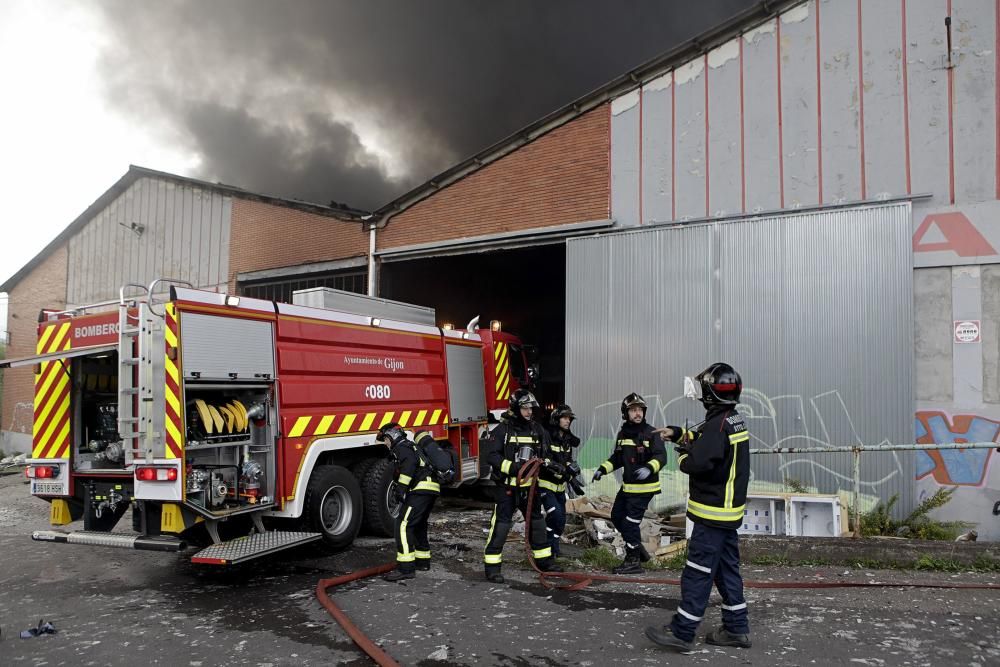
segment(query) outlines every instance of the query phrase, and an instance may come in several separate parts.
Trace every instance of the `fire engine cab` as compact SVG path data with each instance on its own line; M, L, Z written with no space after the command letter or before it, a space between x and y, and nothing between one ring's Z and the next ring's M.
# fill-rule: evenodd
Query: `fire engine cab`
M438 328L433 309L324 288L301 291L288 304L197 290L179 281L159 279L148 285L123 285L116 302L40 313L36 356L0 362L0 367L35 366L33 447L26 471L32 494L50 502L53 527L83 518L83 531L36 530L35 540L177 552L198 539L210 544L191 558L197 563L232 564L315 540L335 549L349 546L363 525L376 534L391 535L397 507L392 491L394 464L374 435L381 425L396 421L413 433L427 431L453 451L458 463L454 485L473 484L489 473L478 447L490 413L503 410L512 391L531 384L538 369L529 365L522 343L494 322L487 328ZM264 518L290 519L296 530L268 530ZM247 534L224 542L219 527L244 526ZM131 508L133 533L113 530Z

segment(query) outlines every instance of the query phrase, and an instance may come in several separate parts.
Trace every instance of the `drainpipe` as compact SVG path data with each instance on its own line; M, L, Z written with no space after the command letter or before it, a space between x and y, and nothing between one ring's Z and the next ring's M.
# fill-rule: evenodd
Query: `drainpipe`
M368 270L368 276L367 292L368 296L376 296L376 284L375 277L376 265L375 261L376 239L376 230L377 224L373 216L366 216L365 220L370 223L369 230Z

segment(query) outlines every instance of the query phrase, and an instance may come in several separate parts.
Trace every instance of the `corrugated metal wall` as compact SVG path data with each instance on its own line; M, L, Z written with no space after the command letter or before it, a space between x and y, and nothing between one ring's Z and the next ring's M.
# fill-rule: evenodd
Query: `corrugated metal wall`
M228 271L231 199L210 191L165 180L144 177L138 180L91 221L70 241L67 298L69 304L93 303L117 297L119 285L130 282L148 284L158 276L187 280L196 286L215 289L226 284ZM134 223L145 228L137 235L130 226Z
M998 50L996 2L972 0L810 0L612 101L611 114L612 216L623 226L874 198L881 194L933 193L920 207L1000 199L996 80ZM953 67L949 67L944 17L952 16Z
M682 380L717 360L730 361L742 374L746 385L743 402L755 446L809 446L913 442L912 351L912 265L910 204L903 203L641 230L567 241L566 397L579 417L576 431L585 440L580 459L585 467L595 467L607 454L621 420L619 403L628 392L638 391L650 402L648 421L657 425L682 424L686 416L699 422L705 411L682 397ZM849 454L758 456L752 464L757 488L777 487L790 478L828 493L850 487L851 468ZM862 493L886 498L898 492L902 510L913 503L913 466L911 454L864 455ZM686 478L678 474L672 451L664 478L668 492L657 501L658 506L679 503L686 490ZM601 483L599 491L614 492L614 481Z

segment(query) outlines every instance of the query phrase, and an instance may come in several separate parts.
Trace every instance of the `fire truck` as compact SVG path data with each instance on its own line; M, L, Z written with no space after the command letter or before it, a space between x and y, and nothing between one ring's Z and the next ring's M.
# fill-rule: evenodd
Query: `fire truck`
M323 288L296 293L291 304L199 290L179 281L159 279L147 286L130 284L120 288L118 301L40 314L36 356L3 361L1 367L34 366L33 446L26 470L32 494L50 503L50 524L60 527L83 518L83 530L36 530L34 540L176 552L199 540L208 545L191 558L196 564L234 564L312 541L336 550L350 545L363 526L377 534L390 535L398 508L393 491L394 464L375 436L380 425L395 421L414 433L425 430L456 455L456 487L488 477L488 466L480 455L479 438L515 389L532 385L538 366L531 366L523 344L495 321L481 329L476 318L465 330L438 326L432 309ZM115 528L131 508L132 533ZM223 540L241 525L245 534Z

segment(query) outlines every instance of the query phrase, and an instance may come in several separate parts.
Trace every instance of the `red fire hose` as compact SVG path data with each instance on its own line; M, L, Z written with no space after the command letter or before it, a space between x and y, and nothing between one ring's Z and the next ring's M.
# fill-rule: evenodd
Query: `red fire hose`
M525 520L525 545L530 564L539 575L542 586L572 591L579 590L596 581L619 582L679 586L680 579L656 578L644 578L577 572L543 572L535 563L530 542L531 514L536 492L538 471L543 462L538 459L533 459L522 466L517 475L518 489L522 479L533 479L534 483L529 487ZM358 628L343 611L328 596L327 589L387 572L395 568L397 563L392 562L332 578L322 579L317 583L316 594L320 602L347 633L354 643L378 664L383 667L399 667L397 663ZM923 583L909 582L882 583L876 582L774 582L744 581L744 587L759 589L819 589L842 588L912 588L1000 590L1000 584ZM560 579L569 582L562 585L553 584L550 580Z

